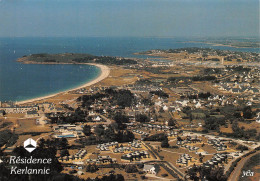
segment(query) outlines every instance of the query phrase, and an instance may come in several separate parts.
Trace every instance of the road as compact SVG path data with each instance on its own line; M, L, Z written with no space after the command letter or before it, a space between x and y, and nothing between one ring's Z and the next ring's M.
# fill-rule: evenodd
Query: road
M41 139L47 136L49 136L54 133L47 133L43 135L38 138L37 138L36 142L37 142Z
M170 168L172 170L182 178L184 178L185 175L176 167L171 163L167 161L161 160L163 161L157 159L160 159L158 158L156 159L158 160L152 160L147 162L152 162L165 163L169 166L167 167ZM149 146L147 146L145 142L141 141L142 144L152 153L153 153L153 150L150 149Z
M229 178L228 177L228 181L238 181L239 179L240 173L245 163L253 156L260 153L260 151L255 152L257 153L252 154L247 157L241 159L237 164L237 165L234 170L231 174Z
M107 124L107 125L111 124L111 120L104 116L100 114L98 115L103 118L103 119L107 121L106 122L102 124Z
M218 80L222 80L227 78L231 78L230 77L235 75L237 73L231 73L233 74L229 74L223 77L219 78L218 79Z
M209 138L212 139L216 139L217 136L219 138L217 139L231 140L237 143L250 148L250 149L254 149L259 146L260 146L260 143L256 142L258 143L254 145L250 145L243 143L246 141L232 138L218 136L206 134L197 133L188 131L184 131L184 133L192 133L192 135L196 135L200 136L204 135L204 136Z

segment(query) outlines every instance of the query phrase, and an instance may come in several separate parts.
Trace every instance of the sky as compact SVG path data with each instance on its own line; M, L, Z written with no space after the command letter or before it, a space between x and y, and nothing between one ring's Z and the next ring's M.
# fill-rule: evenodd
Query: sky
M259 0L0 0L0 37L89 37L93 36L110 37L183 37L197 36L201 37L236 36L259 36Z

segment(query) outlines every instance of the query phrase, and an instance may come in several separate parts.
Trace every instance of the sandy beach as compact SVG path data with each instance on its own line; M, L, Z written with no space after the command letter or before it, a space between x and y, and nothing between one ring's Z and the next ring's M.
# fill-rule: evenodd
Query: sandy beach
M20 101L15 104L19 105L22 104L31 103L37 101L38 101L49 98L62 94L67 93L71 91L73 91L87 87L97 83L104 79L108 77L110 73L110 68L104 65L98 64L86 63L86 64L95 66L100 68L101 69L101 73L100 74L97 78L78 87L65 91L64 91L57 93L41 97L31 99L23 101Z

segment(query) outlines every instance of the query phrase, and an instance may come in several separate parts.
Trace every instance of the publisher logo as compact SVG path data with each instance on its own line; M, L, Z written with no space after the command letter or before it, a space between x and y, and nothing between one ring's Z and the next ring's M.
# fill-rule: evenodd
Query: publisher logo
M250 170L244 171L243 169L242 173L242 177L250 177L254 176L254 172L253 172Z
M37 145L36 141L31 138L27 139L24 143L24 147L27 151L31 153L33 151L36 149Z

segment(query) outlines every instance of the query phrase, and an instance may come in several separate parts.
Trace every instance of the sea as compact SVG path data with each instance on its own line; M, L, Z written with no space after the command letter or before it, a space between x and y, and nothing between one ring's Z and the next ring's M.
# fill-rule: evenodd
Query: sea
M22 38L16 37L14 38L0 38L0 101L22 101L48 95L75 88L92 80L99 76L101 70L95 66L87 65L61 65L25 64L15 61L19 58L25 55L40 53L48 53L52 54L57 53L87 53L100 56L110 56L142 58L149 58L145 55L134 55L133 53L145 51L153 49L170 49L189 47L206 47L218 49L224 49L236 51L240 51L259 52L259 49L251 48L237 48L222 46L215 46L203 43L197 43L192 41L201 41L197 38L172 38L132 37L80 37L76 38L68 37L65 38L61 37L35 37L31 38L25 37ZM156 57L154 60L157 61Z

